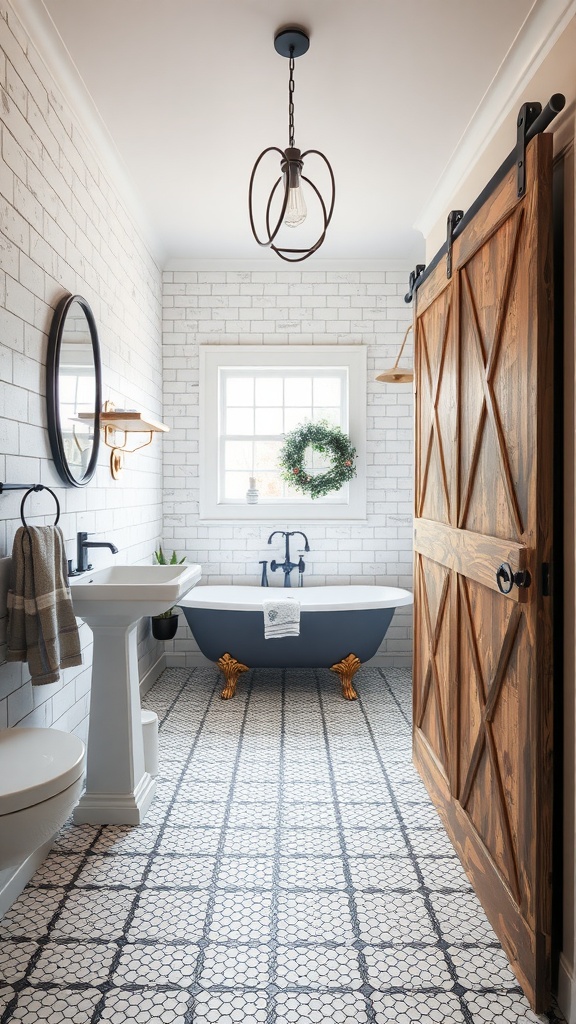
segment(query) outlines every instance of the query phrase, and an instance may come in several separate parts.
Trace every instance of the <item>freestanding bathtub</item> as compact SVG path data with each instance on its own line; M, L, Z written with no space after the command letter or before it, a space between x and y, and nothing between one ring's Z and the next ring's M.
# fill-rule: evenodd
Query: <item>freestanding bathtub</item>
M263 601L288 596L285 589L244 586L208 586L197 587L179 603L202 654L222 669L227 680L221 696L226 700L234 695L239 674L254 667L328 667L340 676L344 698L354 699L357 695L352 684L352 677L363 662L374 656L384 638L396 607L413 603L412 594L405 590L390 587L363 585L326 586L292 589L287 592L301 603L300 636L294 637L264 639Z

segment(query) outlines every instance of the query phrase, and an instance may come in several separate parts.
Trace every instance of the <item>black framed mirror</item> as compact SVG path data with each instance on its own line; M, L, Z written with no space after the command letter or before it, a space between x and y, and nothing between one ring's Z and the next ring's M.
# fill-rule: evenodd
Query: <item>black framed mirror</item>
M94 474L97 464L100 434L101 384L101 363L98 337L95 320L89 304L81 295L68 295L63 297L56 307L49 334L47 361L47 406L49 438L54 461L58 474L66 484L78 487L86 485Z

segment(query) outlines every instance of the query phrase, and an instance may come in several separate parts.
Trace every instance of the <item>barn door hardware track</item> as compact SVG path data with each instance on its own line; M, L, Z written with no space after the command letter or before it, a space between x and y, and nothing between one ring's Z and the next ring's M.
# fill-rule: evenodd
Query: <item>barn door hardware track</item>
M564 94L558 93L552 96L544 108L537 102L524 103L519 112L517 122L517 144L492 177L488 183L456 225L451 236L452 243L459 236L478 211L495 188L516 165L516 168L521 159L523 171L525 167L525 150L528 143L538 134L546 130L565 105L566 101ZM411 302L416 291L432 272L444 256L448 256L449 245L445 242L421 273L411 272L409 282L409 290L405 296L405 303ZM521 183L519 178L517 187L525 189L525 178ZM520 138L522 134L522 147L520 150ZM520 122L521 116L524 120L521 126ZM519 197L525 193L518 191Z

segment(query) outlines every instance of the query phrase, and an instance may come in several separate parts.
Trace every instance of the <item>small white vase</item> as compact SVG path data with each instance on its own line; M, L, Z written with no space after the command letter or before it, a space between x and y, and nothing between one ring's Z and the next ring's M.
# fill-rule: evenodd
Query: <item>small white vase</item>
M246 493L246 502L249 504L257 504L259 497L259 492L256 488L256 481L254 477L249 477L249 488Z

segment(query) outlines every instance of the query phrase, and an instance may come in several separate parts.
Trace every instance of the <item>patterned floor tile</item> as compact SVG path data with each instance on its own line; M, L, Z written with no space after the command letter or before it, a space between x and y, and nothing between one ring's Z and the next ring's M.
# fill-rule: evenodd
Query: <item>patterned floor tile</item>
M274 861L272 857L245 856L241 857L223 856L221 859L216 881L217 888L228 889L236 888L247 889L271 889L274 883Z
M26 973L27 967L31 957L37 947L35 942L24 942L20 943L12 941L6 940L0 943L0 981L6 984L13 984L21 980Z
M363 985L363 979L358 960L358 954L355 950L345 947L333 948L326 946L308 946L296 946L288 948L280 947L277 952L277 984L284 988L293 988L297 986L320 988L341 988L358 989Z
M448 937L452 943L497 943L497 937L483 913L479 902L475 894L471 892L460 892L456 893L431 893L430 901L443 934Z
M128 933L129 942L141 939L163 942L179 939L194 942L202 938L209 895L205 891L191 892L146 890L142 896L139 905L136 909Z
M66 1024L70 1021L76 1024L90 1024L95 1008L101 997L99 990L84 990L80 992L69 989L45 992L25 988L18 993L18 1002L10 1017L10 1021L21 1021L25 1024L32 1024L40 1021L44 1024Z
M335 829L286 829L281 830L280 843L280 850L283 855L323 855L332 857L341 855L341 845L339 832Z
M194 1000L194 1024L266 1024L267 1018L267 996L256 993L242 991L238 992L224 993L201 992Z
M96 938L106 940L115 939L121 936L134 900L134 893L130 891L92 890L79 888L70 893L52 931L52 937L69 937L79 940Z
M133 888L139 885L148 862L148 858L138 855L114 856L106 856L90 855L81 870L76 882L79 887L92 886L109 888L115 886L119 886Z
M266 945L255 946L245 945L237 945L231 948L228 944L220 946L216 943L211 945L205 950L202 970L199 977L199 984L206 988L224 987L237 989L243 986L254 988L265 986L270 980L270 948Z
M349 857L349 865L352 882L355 889L362 890L368 889L389 890L415 890L419 888L419 881L417 873L410 859L406 857L372 856L368 857Z
M177 945L169 944L147 945L127 943L124 947L113 977L114 986L140 985L146 987L162 985L186 988L193 983L200 951L198 945L188 944Z
M51 853L35 873L29 885L34 886L48 885L52 887L68 885L72 877L83 862L83 854L65 854Z
M126 1024L131 1021L140 1024L148 1024L152 1021L158 1021L162 1024L185 1024L187 1018L186 1013L190 997L187 992L176 990L156 991L149 989L135 991L129 990L113 990L106 994L101 1019L116 1024Z
M344 889L347 885L341 858L329 857L300 856L302 857L281 857L279 863L279 884L282 889Z
M142 827L66 825L58 835L53 852L0 923L0 1009L4 1022L146 1024L296 1024L514 1024L558 1021L553 1015L534 1017L522 995L411 761L410 679L407 670L361 669L359 702L344 703L330 671L257 670L248 674L234 701L219 701L220 676L214 668L167 670L145 699L162 717L159 739L161 769L155 798Z
M179 854L170 856L156 855L152 861L149 872L144 883L145 888L157 889L164 888L176 889L180 890L194 888L207 888L213 877L215 866L215 856L200 856L189 857Z
M385 991L392 988L404 990L434 988L452 989L454 981L447 966L446 958L441 951L431 945L423 949L415 947L393 948L382 949L365 947L364 952L369 982L377 990Z
M401 894L384 892L356 893L356 902L361 938L368 942L377 943L408 943L416 941L427 943L435 943L438 937L433 928L422 897L416 893Z
M277 915L277 927L278 941L285 944L306 941L319 943L328 941L351 942L354 937L349 901L346 893L332 892L281 893L278 898Z
M304 1021L310 1024L368 1024L369 1019L365 997L352 992L311 994L295 992L279 993L276 999L276 1024L300 1024Z
M65 894L64 889L39 889L28 887L10 908L0 921L0 938L19 936L26 939L38 939L45 934L47 927L57 910Z
M371 999L375 1012L375 1021L379 1024L438 1024L465 1024L466 1018L463 1013L458 996L451 993L430 994L422 993L416 994L404 993L389 995L376 992Z
M231 893L217 893L214 899L209 937L212 942L229 941L239 943L257 943L268 940L270 936L271 897L270 893L254 892L242 894L235 892Z
M95 986L107 980L112 962L118 947L111 943L85 943L81 942L67 943L52 941L43 948L39 959L30 977L31 983L41 984L50 983L66 985L82 984Z
M468 989L507 989L517 987L518 983L508 964L508 961L501 947L497 946L491 946L460 949L456 947L449 947L448 952L453 963L458 982Z
M484 995L480 993L466 993L465 1000L470 1011L474 1024L508 1024L512 1021L516 1024L520 1022L530 1022L530 1024L542 1024L543 1017L532 1012L525 997L516 993L509 993L504 991Z

